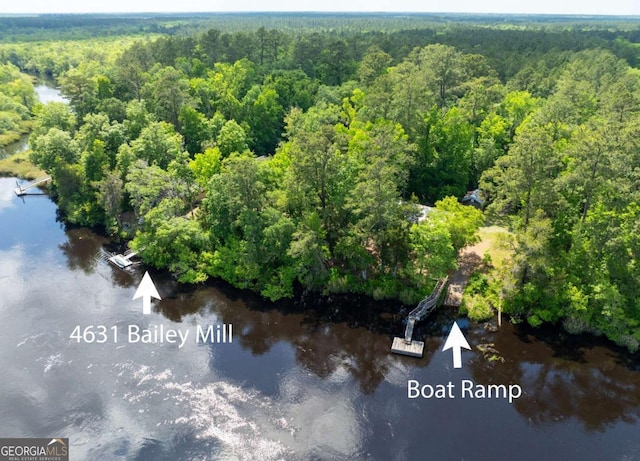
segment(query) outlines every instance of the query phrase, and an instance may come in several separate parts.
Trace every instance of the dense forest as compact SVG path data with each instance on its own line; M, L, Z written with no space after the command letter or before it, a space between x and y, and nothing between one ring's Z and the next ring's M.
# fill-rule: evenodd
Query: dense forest
M29 132L31 127L32 110L37 100L31 79L12 64L7 63L5 64L0 64L0 147L7 145L18 140L21 134Z
M108 233L130 240L147 264L172 271L182 282L197 283L216 276L272 299L292 296L297 288L325 293L348 292L415 302L456 265L457 251L477 239L477 229L485 223L500 224L512 232L510 264L480 273L470 286L488 313L495 308L535 326L550 321L571 331L602 334L634 351L640 345L640 68L640 27L621 21L554 21L472 22L432 21L420 28L413 17L407 27L375 28L376 17L366 17L368 28L349 16L341 29L301 27L266 28L253 16L253 26L240 31L212 29L167 34L157 26L152 37L127 36L0 44L0 89L9 122L32 118L31 159L53 176L53 192L68 222L105 228ZM55 80L70 103L37 104L21 72ZM466 191L481 187L489 201L484 213L458 203Z

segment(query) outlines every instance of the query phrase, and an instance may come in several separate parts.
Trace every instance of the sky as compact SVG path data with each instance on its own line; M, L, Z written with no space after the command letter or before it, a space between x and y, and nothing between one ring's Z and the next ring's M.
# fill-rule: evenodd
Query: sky
M342 11L369 12L374 11L395 12L452 12L542 14L640 15L640 0L531 0L527 1L509 0L320 0L174 0L52 0L1 0L4 5L0 5L0 13L105 13L128 12L200 12L293 11Z

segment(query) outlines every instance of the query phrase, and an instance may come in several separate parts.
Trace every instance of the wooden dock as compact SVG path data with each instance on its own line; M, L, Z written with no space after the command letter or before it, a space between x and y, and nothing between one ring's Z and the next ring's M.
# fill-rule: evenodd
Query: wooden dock
M14 190L15 194L19 197L26 195L28 190L39 185L52 180L52 176L46 176L37 179L28 183L23 185L17 184L17 186Z
M447 277L438 281L432 292L419 303L418 306L409 313L407 320L404 337L394 337L391 350L394 353L416 357L423 357L424 342L413 340L413 332L416 322L420 320L432 312L436 307L443 291L447 283Z
M408 344L404 341L404 338L394 337L391 350L394 353L420 358L424 357L423 356L424 346L424 342L415 340L410 341Z
M108 261L116 266L121 269L126 269L135 264L131 260L137 253L133 251L129 250L123 254L115 254L108 258Z
M102 263L108 263L122 270L127 270L140 263L138 261L135 262L131 260L138 254L131 250L127 250L125 253L121 254L112 253L101 248L95 256L94 259Z

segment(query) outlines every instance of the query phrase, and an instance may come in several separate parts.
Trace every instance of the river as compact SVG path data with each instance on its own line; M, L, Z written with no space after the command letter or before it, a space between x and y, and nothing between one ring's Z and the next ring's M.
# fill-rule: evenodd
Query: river
M57 89L45 84L39 84L34 87L39 100L44 104L51 102L67 102L66 98L63 97ZM28 135L22 135L18 141L7 146L0 147L0 159L4 158L27 149L28 143Z
M453 368L451 351L441 351L456 314L444 308L419 324L413 336L425 339L425 354L422 360L390 354L391 337L403 333L403 310L394 303L372 303L343 297L312 307L314 300L274 305L248 293L215 283L196 288L177 285L169 275L150 271L163 300L154 302L151 315L142 315L141 302L132 298L145 270L141 267L129 274L114 268L94 257L111 242L88 229L65 226L57 217L57 207L47 195L15 197L15 178L0 178L0 370L0 437L69 437L71 460L511 460L640 460L640 358L589 337L570 337L551 330L536 330L505 325L497 332L458 318L472 350L462 352L462 369ZM221 344L128 343L123 338L130 327L177 329L195 334L198 326L233 325L233 342ZM521 386L522 395L511 402L505 399L462 398L459 391L463 379L478 385L499 384ZM76 326L115 326L120 340L86 344L69 338ZM458 387L453 398L408 398L408 380L436 386L451 382ZM489 343L493 352L483 355L481 348Z

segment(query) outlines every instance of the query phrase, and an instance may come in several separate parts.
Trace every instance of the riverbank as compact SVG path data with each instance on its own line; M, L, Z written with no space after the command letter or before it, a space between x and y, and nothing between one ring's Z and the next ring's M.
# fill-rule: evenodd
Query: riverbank
M46 172L32 163L29 158L30 150L20 152L3 159L0 159L0 177L18 177L24 179L32 180L46 175Z
M12 144L19 142L21 137L22 136L31 132L33 125L33 120L24 120L19 123L19 130L13 130L0 134L0 148L6 147Z

